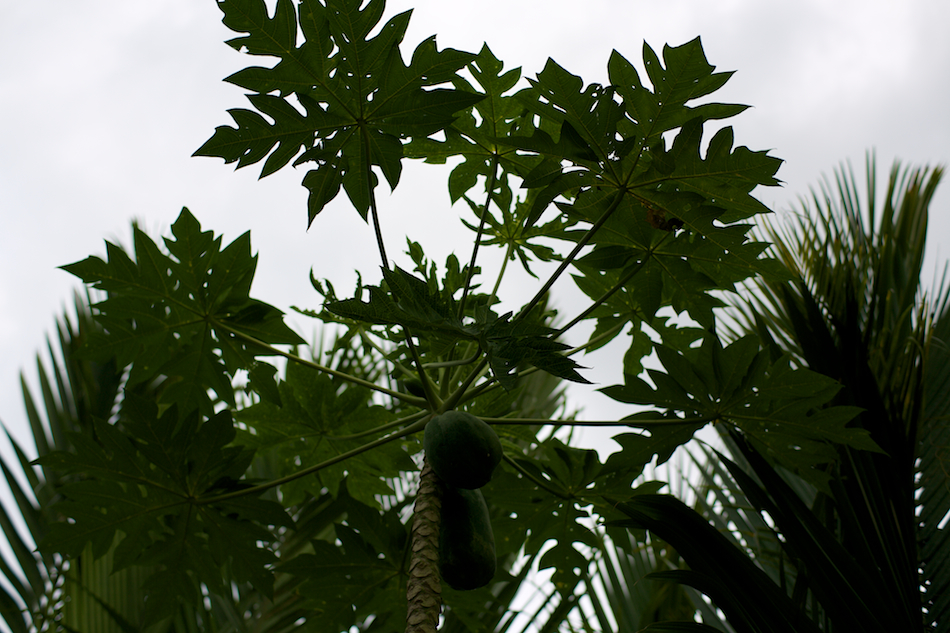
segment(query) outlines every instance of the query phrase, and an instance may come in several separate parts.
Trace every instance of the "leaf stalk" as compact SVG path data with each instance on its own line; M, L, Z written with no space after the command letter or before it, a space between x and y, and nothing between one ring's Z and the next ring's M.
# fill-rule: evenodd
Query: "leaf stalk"
M535 307L581 251L589 242L600 228L604 225L620 205L627 191L619 190L611 204L585 234L542 287L528 303L523 307L514 320L523 318Z
M427 422L430 415L398 432L367 443L361 446L286 476L261 484L240 490L204 498L198 498L193 502L197 505L204 505L218 503L245 496L260 494L270 489L315 473L323 469L380 446L422 430Z
M270 345L240 331L230 327L225 324L215 321L214 326L227 331L237 338L265 349L272 355L276 355L306 367L317 370L346 381L396 398L411 406L426 407L428 402L421 398L389 389L376 384L303 358L289 352L284 351Z

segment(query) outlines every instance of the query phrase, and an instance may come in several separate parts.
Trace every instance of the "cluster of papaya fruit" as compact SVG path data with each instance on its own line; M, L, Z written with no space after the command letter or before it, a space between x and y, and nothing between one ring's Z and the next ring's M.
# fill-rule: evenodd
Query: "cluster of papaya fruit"
M471 590L487 585L494 576L496 561L494 540L488 508L480 489L490 481L493 472L502 459L502 448L498 436L488 424L471 414L460 411L450 411L434 417L425 427L424 446L427 460L443 484L442 513L439 544L440 552L440 569L443 580L452 588L458 590Z

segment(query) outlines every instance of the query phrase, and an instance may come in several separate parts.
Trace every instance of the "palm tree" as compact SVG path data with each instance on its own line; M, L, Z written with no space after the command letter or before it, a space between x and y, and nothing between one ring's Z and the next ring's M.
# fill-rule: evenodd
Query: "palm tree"
M920 283L930 203L943 169L893 167L882 203L877 196L874 159L867 158L867 193L862 203L851 168L836 171L834 186L825 179L789 229L766 228L777 254L796 278L793 282L759 281L754 300L745 305L733 334L756 331L775 356L788 352L799 364L837 379L843 385L835 401L865 409L851 424L868 430L882 452L876 453L837 446L837 461L826 466L827 486L817 488L773 465L737 431L723 431L728 458L708 450L697 462L705 472L707 487L698 491L697 513L673 498L657 496L629 504L627 510L636 525L671 543L691 568L661 574L705 591L722 610L735 631L873 631L950 630L950 546L942 522L950 511L950 426L947 422L950 411L950 288L944 282L929 297Z
M762 284L762 318L756 329L765 337L774 332L776 345L812 369L838 379L844 386L838 401L866 409L856 423L867 429L883 452L871 453L839 448L839 462L831 477L831 494L816 490L812 508L868 575L880 600L873 611L885 610L894 614L893 625L950 627L949 552L937 547L947 533L938 526L949 510L947 460L941 449L950 437L950 394L945 390L950 328L950 288L943 284L928 298L921 281L930 202L944 172L940 169L892 167L882 205L877 202L874 157L867 158L867 211L865 215L852 170L839 169L834 190L826 180L812 199L819 219L800 218L796 232L769 231L781 259L802 278L797 291L774 284ZM870 600L872 587L867 586L862 595Z

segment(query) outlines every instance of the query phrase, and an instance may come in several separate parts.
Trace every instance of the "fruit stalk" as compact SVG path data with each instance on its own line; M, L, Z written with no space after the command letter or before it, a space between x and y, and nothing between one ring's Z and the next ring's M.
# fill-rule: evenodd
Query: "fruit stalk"
M436 633L441 609L441 585L439 567L439 536L441 515L441 486L437 475L426 460L421 471L419 487L415 502L411 538L411 549L407 590L408 609L406 633Z

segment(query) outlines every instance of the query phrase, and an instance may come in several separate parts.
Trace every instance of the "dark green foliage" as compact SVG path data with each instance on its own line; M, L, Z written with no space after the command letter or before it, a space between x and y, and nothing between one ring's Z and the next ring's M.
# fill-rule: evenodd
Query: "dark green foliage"
M455 590L470 590L485 586L493 579L496 567L495 544L488 507L480 490L458 489L446 485L442 499L442 521L439 541L440 567L442 579Z
M645 528L673 545L692 569L667 575L710 595L736 631L946 631L947 551L938 549L946 540L946 459L934 453L946 425L946 336L949 319L947 286L940 286L936 300L922 296L920 275L930 200L943 170L893 168L882 208L877 206L873 161L869 160L866 214L850 172L838 171L835 193L826 182L793 230L768 230L783 261L801 277L790 283L764 280L759 286L759 304L744 306L745 327L759 334L771 359L789 358L840 382L832 402L859 410L844 430L875 440L878 450L862 450L836 433L826 436L819 478L814 470L791 472L794 464L745 425L721 431L731 459L707 450L706 483L725 489L697 503L703 516L668 498L634 499L618 508L635 519L625 524ZM685 371L668 367L680 383Z
M574 360L564 354L570 347L566 344L555 340L557 333L553 328L538 324L534 324L512 318L511 312L491 320L480 334L480 344L482 349L486 351L487 360L495 378L506 389L512 388L516 382L516 372L520 364L528 364L560 378L574 382L589 384L577 371L580 367Z
M494 471L502 459L502 447L498 436L490 426L478 418L464 411L450 411L434 417L426 424L424 436L424 444L427 459L441 480L448 486L470 490L480 488L489 482Z
M113 361L101 363L80 357L78 353L84 342L97 328L85 299L77 295L74 302L75 317L65 315L57 319L55 335L49 339L49 359L43 360L38 354L36 361L40 394L35 394L22 382L24 404L33 439L33 447L24 446L6 433L14 450L15 460L0 460L5 480L12 494L13 503L0 505L0 523L9 551L0 562L0 570L12 591L0 588L0 615L9 630L18 633L42 629L58 618L72 626L81 626L83 615L108 616L94 606L84 613L74 605L66 606L49 601L48 587L58 585L63 598L76 598L87 590L79 574L66 572L63 559L50 553L34 552L34 544L45 538L60 515L51 506L59 486L70 478L50 468L34 467L27 456L32 451L41 456L70 448L73 433L91 429L94 419L109 416L122 385L121 373ZM111 583L100 586L100 596L107 609L120 609L119 617L131 615L117 603L118 589L125 583L134 583L139 577L129 570L115 574ZM87 552L72 561L75 566L93 567L92 556ZM16 516L26 528L25 534L15 525ZM134 594L141 600L142 591Z
M759 568L702 517L674 497L663 495L642 495L616 507L630 519L616 522L618 526L649 530L672 545L689 566L689 570L661 572L653 577L673 579L696 588L711 597L719 608L723 609L738 633L768 632L775 633L812 633L820 630L802 614L789 597Z
M861 197L850 169L838 171L834 189L826 181L814 197L810 217L784 235L772 231L781 258L802 275L799 284L761 283L763 307L756 329L776 347L785 347L803 364L839 380L843 386L834 403L858 406L864 410L851 424L867 433L883 450L868 453L840 443L835 446L836 458L829 467L829 488L814 495L786 486L753 446L737 439L732 454L743 458L761 485L755 486L732 473L755 506L770 513L786 536L788 553L799 561L799 577L822 607L811 612L813 618L824 617L838 631L855 625L870 608L876 616L858 625L867 630L910 630L923 624L941 631L947 626L945 591L948 581L946 558L929 547L945 539L946 530L939 528L947 507L933 491L947 488L946 460L931 452L947 419L946 385L938 371L946 357L947 286L925 294L921 279L930 202L944 170L893 166L883 197L877 190L874 161L868 157L866 194ZM842 558L857 561L857 567L841 563Z
M384 0L372 0L365 5L359 0L304 1L297 6L290 0L279 0L274 16L268 16L263 0L228 0L218 3L229 29L248 34L228 41L228 45L251 54L277 57L282 60L273 68L249 67L228 77L227 81L256 93L247 97L255 108L275 121L271 123L252 110L234 109L229 111L238 128L223 126L194 154L221 157L242 167L266 159L261 176L278 171L296 157L294 164L317 163L303 180L310 193L308 207L309 223L338 193L342 185L354 207L366 218L376 180L371 168L378 166L392 189L398 184L403 153L401 139L434 134L451 123L456 112L470 107L483 97L456 90L432 87L453 81L457 70L472 60L474 55L450 49L437 50L434 36L418 45L407 67L399 49L412 11L399 14L378 28L385 6ZM293 95L304 108L303 115L287 100ZM305 39L298 45L298 25Z
M91 542L93 556L101 557L120 539L114 554L115 569L144 564L157 565L161 568L150 580L146 620L156 620L173 610L178 595L194 603L200 594L198 578L224 593L220 569L229 567L238 581L251 583L266 595L271 594L273 581L271 567L276 560L272 552L257 545L274 539L266 526L287 526L293 524L281 505L272 501L237 499L204 504L200 500L250 487L239 480L247 469L254 452L239 446L227 446L235 438L229 413L223 411L200 424L197 412L181 418L175 405L159 415L156 404L127 395L124 407L124 431L97 420L90 433L71 437L75 453L55 452L41 458L38 463L66 474L81 473L92 479L75 481L60 488L64 498L55 508L74 521L54 524L39 547L48 552L52 543L57 551L77 558Z
M197 409L206 416L213 412L209 389L229 405L235 406L234 390L230 380L239 370L248 370L252 382L267 397L275 392L273 367L256 362L257 355L271 355L262 344L298 344L304 341L283 323L281 311L249 296L257 259L251 252L248 232L222 249L222 238L204 230L186 208L171 227L175 239L165 238L166 253L136 226L134 232L135 259L116 245L107 242L108 260L93 256L62 268L109 295L92 306L103 329L92 333L83 351L93 359L102 362L114 359L121 367L132 364L128 386L145 385L159 379L166 380L161 399L168 404L177 404L184 416Z
M291 575L293 590L292 604L311 630L342 631L356 623L375 622L376 630L401 631L405 622L405 571L409 541L407 528L400 518L398 507L383 511L359 502L351 496L345 483L333 500L328 502L326 513L334 516L323 524L331 532L322 534L315 533L300 554L279 564L278 571Z
M655 389L636 376L626 375L626 385L606 387L602 390L606 395L623 402L658 405L665 409L701 419L727 422L743 430L753 443L772 460L818 486L825 487L824 465L836 458L834 444L848 445L865 451L880 451L866 430L847 426L848 422L860 412L860 408L845 406L822 408L840 389L840 385L827 376L804 369L793 369L786 355L770 363L768 350L761 350L755 336L740 339L723 348L716 336L706 335L702 346L678 352L661 345L656 346L657 355L667 371L647 370ZM631 426L638 426L636 417L629 419ZM662 427L650 426L650 432L661 431ZM662 451L661 456L668 457L670 451Z
M385 285L360 287L357 297L336 301L328 301L325 308L332 313L349 320L378 325L401 325L411 328L415 332L445 343L476 339L476 331L465 326L457 313L457 304L451 292L443 293L437 288L433 289L427 281L397 267L393 270L383 269ZM360 296L363 290L368 291L368 301L363 301Z
M237 412L237 419L248 428L239 435L242 445L258 450L262 458L269 460L275 475L282 477L298 472L301 464L311 466L323 463L327 465L310 477L295 479L282 486L283 500L290 505L300 504L310 495L316 497L325 489L335 493L346 481L351 495L363 503L378 506L377 495L393 495L390 481L404 472L417 470L410 455L419 449L419 442L392 443L334 464L329 464L340 455L363 447L370 440L385 436L385 425L395 417L383 407L372 405L372 391L356 386L344 387L339 380L295 364L289 366L279 388L283 407L264 401Z
M358 297L337 301L328 301L325 308L334 315L353 321L377 325L401 325L416 335L426 335L422 345L440 352L464 342L478 343L485 352L494 376L504 388L511 388L515 382L515 372L519 364L529 364L563 379L584 383L588 382L575 370L580 367L574 360L562 354L570 347L554 339L555 329L537 323L513 322L511 312L500 316L482 310L477 314L475 324L466 324L458 315L458 306L450 289L440 292L437 284L432 284L397 267L393 270L382 270L386 286L368 286L358 289L368 291L368 302Z

